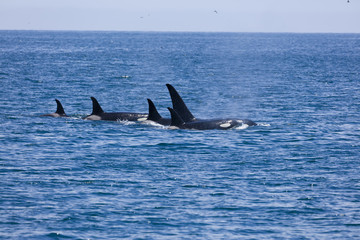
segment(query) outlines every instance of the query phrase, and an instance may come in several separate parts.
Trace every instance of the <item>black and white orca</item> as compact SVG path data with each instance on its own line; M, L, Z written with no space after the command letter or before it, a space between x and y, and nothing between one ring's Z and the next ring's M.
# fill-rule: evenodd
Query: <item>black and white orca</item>
M172 102L173 108L169 109L172 118L170 126L175 127L189 129L207 130L208 129L229 129L234 127L241 126L245 124L249 126L253 126L258 125L251 120L247 119L199 119L195 118L193 114L189 110L179 94L173 86L169 84L166 84L170 94Z
M91 98L93 105L93 110L91 114L84 118L86 120L96 120L117 121L145 121L149 115L144 113L122 112L104 112L97 100L93 97L91 97Z
M169 126L171 123L171 119L169 118L163 118L158 112L152 100L148 99L147 98L148 103L149 111L147 119L148 120L152 121L165 126Z
M171 116L171 120L170 129L178 129L176 128L183 129L205 130L219 129L224 130L233 128L238 126L242 123L240 123L236 120L232 119L223 119L201 120L196 120L188 122L185 122L181 117L174 109L170 108L167 109L170 111Z
M43 116L58 117L68 117L65 112L63 107L61 103L58 99L55 99L55 100L57 104L57 108L56 112L48 114L40 115Z

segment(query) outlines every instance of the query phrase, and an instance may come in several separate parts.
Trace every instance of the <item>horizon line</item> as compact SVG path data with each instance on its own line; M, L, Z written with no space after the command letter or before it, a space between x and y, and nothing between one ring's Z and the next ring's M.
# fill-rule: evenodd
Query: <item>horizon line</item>
M80 30L72 29L0 29L0 31L17 31L50 32L125 32L132 33L130 32L137 33L143 32L146 33L258 33L265 34L263 33L276 34L360 34L360 32L321 32L291 31L206 31L184 30L103 30L105 29L99 30L94 30L84 29Z

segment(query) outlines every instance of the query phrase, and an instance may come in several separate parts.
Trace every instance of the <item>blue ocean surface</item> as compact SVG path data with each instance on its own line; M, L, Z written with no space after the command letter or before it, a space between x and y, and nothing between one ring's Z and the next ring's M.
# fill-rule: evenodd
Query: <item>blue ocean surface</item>
M0 31L0 239L360 239L360 34L189 33L122 32ZM157 125L134 122L112 122L82 120L92 112L91 96L96 97L105 111L148 112L147 98L152 99L163 117L170 117L167 107L172 107L166 83L172 84L178 91L194 115L199 118L248 118L260 124L256 126L225 130L173 130ZM69 118L40 117L56 110L55 98L61 101Z

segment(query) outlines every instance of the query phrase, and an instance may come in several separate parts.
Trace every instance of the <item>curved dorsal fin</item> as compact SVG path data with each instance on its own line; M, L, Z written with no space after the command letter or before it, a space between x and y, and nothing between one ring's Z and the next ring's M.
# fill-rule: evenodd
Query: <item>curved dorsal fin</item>
M57 109L55 113L59 114L60 115L65 115L65 113L63 107L61 103L58 99L55 99L55 100L57 104Z
M168 107L169 112L170 110L171 118L171 122L170 126L174 126L178 127L184 124L185 123L184 121L178 113L173 109Z
M104 113L104 112L100 105L96 99L97 98L92 97L91 98L93 105L93 110L91 115L100 115L100 114Z
M158 112L153 102L149 99L147 99L149 107L149 111L147 119L149 119L147 120L157 121L162 118L160 114Z
M188 122L196 120L195 119L195 118L189 110L184 102L178 93L172 85L168 84L166 84L166 85L168 89L172 100L173 108L180 116L183 120L184 122Z

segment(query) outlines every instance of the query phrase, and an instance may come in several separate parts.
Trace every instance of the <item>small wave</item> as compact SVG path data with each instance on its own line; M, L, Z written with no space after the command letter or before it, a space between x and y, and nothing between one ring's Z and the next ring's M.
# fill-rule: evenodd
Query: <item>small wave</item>
M270 127L271 125L272 124L264 123L257 123L257 126Z
M67 119L78 120L84 120L84 118L88 115L79 114L75 114L77 115L72 115L67 118Z
M131 78L131 76L127 75L123 75L121 76L115 76L114 79L118 79Z
M59 232L53 232L48 234L47 233L47 237L54 239L61 239L59 238L64 239L70 239L73 237L65 235Z

